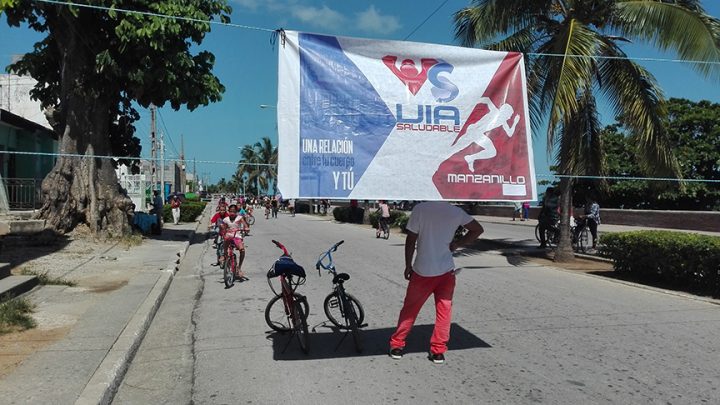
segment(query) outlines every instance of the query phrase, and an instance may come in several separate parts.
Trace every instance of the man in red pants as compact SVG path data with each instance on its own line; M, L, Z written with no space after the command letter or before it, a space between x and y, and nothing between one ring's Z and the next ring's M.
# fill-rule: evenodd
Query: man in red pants
M431 294L435 296L436 322L430 341L429 359L438 364L443 363L450 331L452 300L455 284L455 268L452 255L454 250L475 240L483 231L482 226L462 209L446 202L432 201L416 205L406 226L407 232L405 247L405 266L404 276L409 281L403 306L399 316L397 329L390 339L390 357L397 359L402 358L405 341L421 308ZM459 240L452 240L459 225L469 231ZM417 257L413 261L417 242Z

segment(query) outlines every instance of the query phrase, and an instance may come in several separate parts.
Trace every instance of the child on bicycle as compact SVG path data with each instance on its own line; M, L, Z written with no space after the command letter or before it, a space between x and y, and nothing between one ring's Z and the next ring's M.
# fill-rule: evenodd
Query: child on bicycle
M229 243L232 243L238 251L237 269L237 276L239 279L246 278L241 268L245 255L245 249L242 236L242 230L248 226L243 216L239 215L237 205L233 204L228 207L228 214L222 221L223 237L226 249ZM221 266L226 259L223 254L220 258Z
M378 218L378 227L376 235L377 237L381 231L386 233L389 232L388 225L390 214L389 207L386 200L380 200L378 208L376 212L380 212L380 216Z

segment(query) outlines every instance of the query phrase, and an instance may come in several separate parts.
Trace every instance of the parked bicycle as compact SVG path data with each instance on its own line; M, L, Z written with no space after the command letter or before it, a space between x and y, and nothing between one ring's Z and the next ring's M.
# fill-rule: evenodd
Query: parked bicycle
M545 229L545 235L546 245L550 247L557 245L559 243L560 233L559 223L556 223L555 225ZM542 242L540 235L540 223L535 228L535 235L538 242Z
M344 284L351 277L346 273L337 273L332 256L332 254L344 241L341 240L319 256L316 266L319 276L321 273L321 268L333 275L333 291L325 298L323 306L326 315L331 323L339 329L346 331L338 345L339 346L348 334L351 333L354 341L355 347L357 352L361 352L363 347L360 329L368 325L363 323L364 317L364 311L362 306L358 300L353 296L346 292Z
M302 266L295 263L288 251L279 241L271 241L284 252L267 273L268 284L275 295L268 303L265 310L265 320L270 328L281 333L292 332L291 338L288 343L292 340L292 335L296 336L303 352L307 354L309 350L309 335L307 321L307 317L309 313L309 307L306 297L296 292L297 287L305 283L305 272ZM271 282L274 277L280 277L280 292L276 291Z
M587 218L577 217L575 219L575 227L571 228L571 232L573 240L573 249L578 252L586 253L589 249L591 245L590 240L590 235L589 228L587 224Z

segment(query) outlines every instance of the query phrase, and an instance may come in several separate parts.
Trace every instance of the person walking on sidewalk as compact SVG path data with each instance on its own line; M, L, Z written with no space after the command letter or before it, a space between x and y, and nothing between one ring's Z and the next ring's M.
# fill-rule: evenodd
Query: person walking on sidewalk
M525 201L523 202L522 203L522 217L521 221L529 220L530 201Z
M171 201L171 206L174 224L176 225L179 223L180 217L180 208L181 204L180 199L176 196L178 195L173 195Z
M517 216L522 214L521 213L522 205L520 201L516 201L512 204L514 205L513 210L512 221L515 221Z
M414 207L406 227L407 235L405 246L405 263L404 278L409 281L403 306L400 312L397 329L390 339L390 357L397 359L402 358L406 340L421 308L431 294L435 296L436 321L430 341L429 359L437 364L444 363L450 331L452 302L455 284L455 270L452 252L458 248L474 241L484 231L482 226L462 209L446 202L438 201L422 202ZM459 240L452 240L459 225L469 231ZM417 255L413 261L417 244Z

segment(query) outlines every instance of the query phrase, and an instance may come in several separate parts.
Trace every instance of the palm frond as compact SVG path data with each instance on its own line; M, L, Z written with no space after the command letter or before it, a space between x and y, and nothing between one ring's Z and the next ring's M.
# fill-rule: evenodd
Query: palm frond
M679 175L680 171L662 123L662 119L667 113L664 96L651 73L639 65L627 59L605 59L601 61L599 72L601 85L600 90L610 103L617 116L621 119L624 125L631 130L637 142L638 152L641 165L646 173L667 174ZM623 57L624 53L612 43L608 42L602 53L609 56Z
M645 41L662 50L674 50L682 60L713 62L719 63L694 63L694 69L707 77L720 80L720 20L706 14L698 0L679 0L671 2L661 0L627 1L618 1L616 5L616 12L610 22L611 27L627 37Z
M602 129L598 116L596 101L591 88L587 87L578 98L579 111L562 124L560 130L560 145L556 159L560 173L575 175L604 175L603 152L601 138Z
M500 51L528 52L533 49L535 43L538 39L538 30L534 27L530 26L522 29L502 40L483 46L484 49Z
M521 30L535 23L538 15L549 15L554 0L474 0L470 6L455 13L454 17L455 29L455 37L464 46L484 45L500 35Z
M545 72L545 85L538 96L542 98L541 107L544 110L549 107L548 140L548 148L555 143L555 131L564 120L575 115L579 109L578 97L579 91L592 81L597 70L596 59L584 56L595 56L598 52L603 41L595 32L576 20L569 20L563 31L554 37L547 44L552 53L559 53L567 55L559 61L546 61L549 70ZM551 105L546 104L554 93Z

